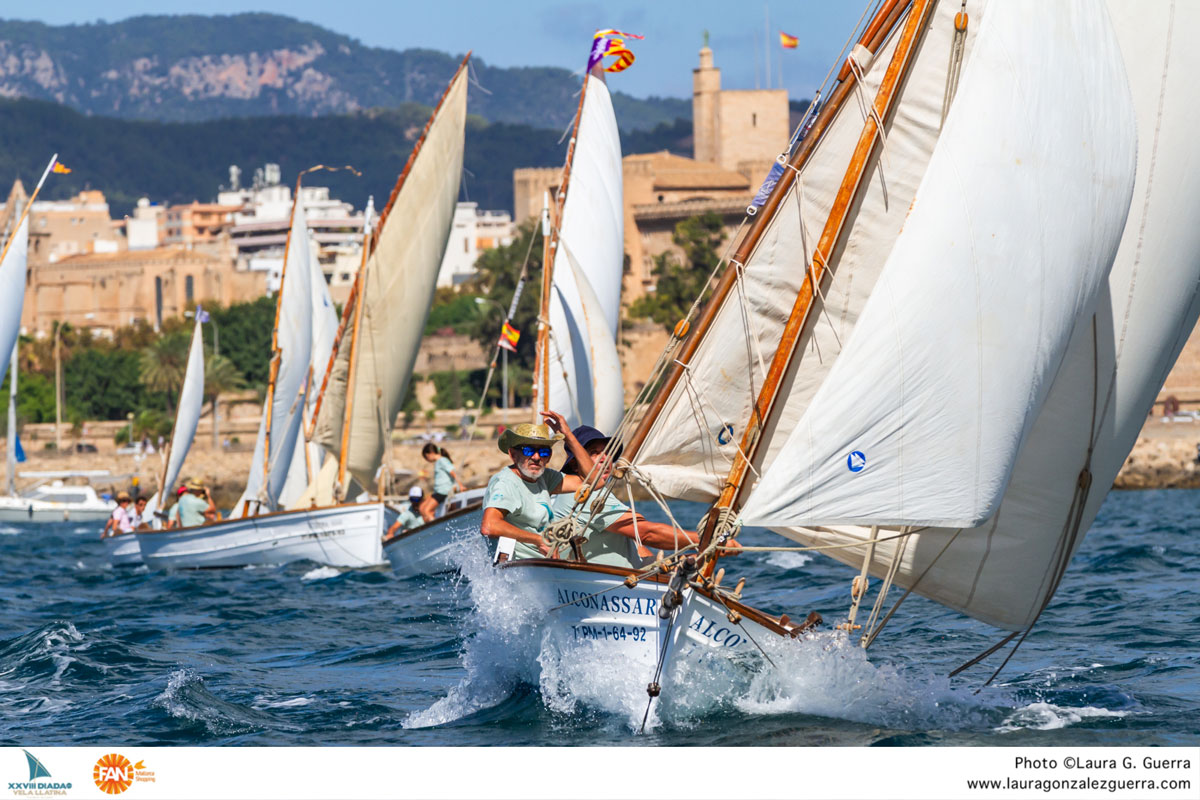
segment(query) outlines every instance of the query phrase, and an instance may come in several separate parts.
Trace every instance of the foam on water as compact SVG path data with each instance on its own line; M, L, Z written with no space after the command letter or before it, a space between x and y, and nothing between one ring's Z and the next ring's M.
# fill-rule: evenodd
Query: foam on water
M1035 730L1052 730L1059 729L1091 719L1102 718L1119 719L1130 715L1130 711L1116 711L1089 706L1080 708L1063 707L1045 702L1035 702L1018 709L1009 714L995 730L1004 733L1030 729Z
M154 699L153 705L163 710L171 717L200 725L212 735L233 735L268 729L291 731L302 730L299 726L281 721L265 712L220 699L208 689L203 678L190 669L178 669L169 674L165 689Z
M788 570L801 568L813 560L813 555L806 553L787 551L777 551L769 554L765 560L769 564L778 568Z
M300 579L306 582L311 581L324 580L329 578L336 577L341 574L341 570L331 566L322 566L311 570L305 573Z

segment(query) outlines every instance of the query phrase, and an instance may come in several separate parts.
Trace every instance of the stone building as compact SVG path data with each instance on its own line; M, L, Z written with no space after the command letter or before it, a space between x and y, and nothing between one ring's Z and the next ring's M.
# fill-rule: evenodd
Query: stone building
M38 337L50 335L55 321L63 321L77 327L90 329L96 335L111 336L117 328L145 321L158 328L164 319L180 315L197 303L218 303L224 305L259 296L265 292L265 273L235 272L231 262L205 253L172 247L144 250L83 254L62 258L53 263L30 265L22 318L22 331Z
M507 212L480 210L476 202L458 202L456 208L451 229L437 279L437 286L442 287L456 286L468 280L475 275L475 263L481 252L500 246L506 246L512 242L516 230L511 217Z

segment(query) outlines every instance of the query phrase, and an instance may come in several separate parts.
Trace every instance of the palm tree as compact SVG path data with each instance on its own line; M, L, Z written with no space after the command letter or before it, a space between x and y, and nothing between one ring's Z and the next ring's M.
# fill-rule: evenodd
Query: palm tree
M245 384L244 378L230 359L220 355L207 354L205 361L205 383L204 394L210 399L212 406L212 445L215 452L219 446L218 415L217 413L218 399L220 393L242 388Z
M168 417L174 418L173 399L181 388L186 368L190 344L190 334L181 331L161 336L142 350L140 369L140 379L149 391L166 393Z

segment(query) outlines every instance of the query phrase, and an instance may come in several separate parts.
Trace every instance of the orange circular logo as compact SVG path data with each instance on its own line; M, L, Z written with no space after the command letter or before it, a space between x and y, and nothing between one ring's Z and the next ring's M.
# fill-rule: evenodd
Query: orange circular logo
M129 760L122 755L113 753L100 757L94 768L93 775L96 786L102 791L111 795L120 794L130 787L134 779L134 769Z

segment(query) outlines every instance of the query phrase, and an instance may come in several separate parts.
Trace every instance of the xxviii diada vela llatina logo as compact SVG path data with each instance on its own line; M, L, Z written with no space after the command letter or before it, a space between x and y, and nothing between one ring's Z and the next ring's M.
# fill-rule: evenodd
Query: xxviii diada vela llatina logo
M72 787L70 782L55 780L44 763L28 751L23 749L27 762L29 776L27 781L8 781L8 788L12 795L18 797L58 797L65 796Z
M96 785L101 791L111 795L123 794L134 782L155 782L155 775L153 771L146 769L143 760L133 764L124 756L118 753L110 753L103 756L96 762L93 772L93 778Z

